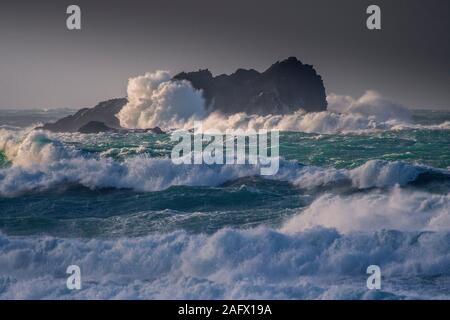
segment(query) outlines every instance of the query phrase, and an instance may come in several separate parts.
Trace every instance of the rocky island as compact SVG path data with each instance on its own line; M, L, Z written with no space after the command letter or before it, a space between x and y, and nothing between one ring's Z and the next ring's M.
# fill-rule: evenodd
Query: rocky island
M191 72L181 72L173 77L172 81L186 80L190 82L195 89L201 90L206 103L205 107L207 112L217 111L226 114L233 114L239 112L244 112L248 114L266 115L271 114L286 114L302 109L308 112L317 112L326 110L327 106L325 88L321 77L315 70L312 65L304 64L295 57L291 57L285 60L276 62L262 73L252 69L240 69L229 75L224 74L215 76L207 69ZM106 131L123 130L116 115L127 102L127 98L118 98L101 102L92 108L84 108L74 114L52 123L45 124L42 129L57 132L77 132L94 133ZM161 129L157 127L146 129L161 134Z
M261 73L255 70L238 69L235 73L228 75L224 74L214 77L208 69L187 73L183 72L175 76L174 80L187 80L191 82L194 88L203 90L204 97L211 111L219 111L226 114L233 114L239 112L262 115L291 113L299 109L309 112L325 111L327 107L326 94L321 76L317 74L312 66L302 63L293 56L283 61L275 63L265 71Z

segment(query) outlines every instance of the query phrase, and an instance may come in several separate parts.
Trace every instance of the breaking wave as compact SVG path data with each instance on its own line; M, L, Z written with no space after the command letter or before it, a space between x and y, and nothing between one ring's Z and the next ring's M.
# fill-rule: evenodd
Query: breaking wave
M362 131L385 130L407 128L412 125L411 113L407 108L386 99L376 92L372 91L367 91L363 96L356 100L350 97L344 97L331 94L327 99L329 104L328 111L306 113L300 110L291 114L259 116L255 115L248 115L244 113L239 113L229 116L225 116L218 113L212 113L202 120L205 128L217 128L223 130L228 128L253 129L276 129L284 131L297 131L309 133L317 133L326 134L356 132Z
M253 228L234 229L226 227L209 234L180 230L172 232L151 231L145 236L108 239L96 237L80 239L65 235L61 238L39 235L32 229L27 231L28 236L13 236L0 233L0 299L100 299L165 299L408 299L450 299L450 193L443 187L435 194L431 188L416 188L429 181L450 182L450 170L399 161L370 160L352 170L305 165L281 159L278 175L261 178L285 181L299 188L298 196L308 198L308 207L282 207L290 213L278 224ZM13 196L29 192L78 185L93 189L110 188L128 188L133 190L151 192L178 185L197 186L217 186L229 181L260 174L259 166L239 165L174 165L170 159L141 156L126 157L123 161L115 160L102 153L85 153L74 144L61 141L58 135L28 128L22 131L0 129L0 149L9 162L0 167L0 196ZM298 117L339 117L335 126L322 126L329 121L317 120L315 130L324 131L351 127L340 113L326 112L302 115ZM372 291L366 289L366 267L372 264L380 265L383 274L382 290ZM66 267L75 264L81 267L82 290L70 291L66 288ZM366 113L355 114L358 104L353 101L353 111L348 116L369 119ZM119 207L110 218L128 218ZM248 125L235 114L237 127ZM404 126L410 120L400 117ZM383 123L379 115L375 123ZM90 136L95 142L99 136Z
M300 214L289 220L282 229L287 232L298 232L317 227L333 228L345 233L356 231L373 231L383 229L391 229L405 231L450 231L450 193L442 195L424 192L404 190L397 186L388 193L384 193L379 191L361 194L355 194L346 196L326 194L318 198Z
M259 228L247 230L223 229L212 235L186 233L181 231L137 238L107 240L93 239L89 240L63 239L48 237L10 237L0 234L0 297L4 299L137 299L313 299L390 299L419 298L414 288L408 289L407 285L400 289L401 280L421 282L420 298L449 298L449 292L440 291L429 281L420 281L421 277L434 278L438 281L448 281L450 274L450 233L406 232L384 230L372 233L358 233L342 234L332 229L317 228L293 234L274 229ZM382 268L383 276L382 290L372 291L366 289L366 267L375 263ZM66 267L74 264L81 268L82 289L74 291L66 289Z
M66 185L79 185L93 189L110 188L126 188L138 191L160 191L176 185L197 186L216 186L239 178L260 175L260 165L176 165L168 158L153 158L146 156L129 157L122 161L82 154L72 146L66 145L42 131L31 131L20 140L15 135L5 135L0 141L8 158L13 164L0 169L0 195L13 195L32 190L44 190ZM392 162L377 160L371 160L354 169L340 169L304 166L295 161L288 161L280 158L280 167L277 174L267 178L287 181L301 188L312 188L340 184L349 184L353 187L361 189L399 185L404 185L416 181L422 174L432 174L441 179L450 179L450 174L448 170L396 161Z
M209 113L201 92L193 88L188 81L171 81L170 73L166 71L158 71L129 79L127 92L129 102L117 115L121 125L127 128L148 128L158 126L166 130L183 128L188 129L192 128L194 120L202 120L204 129L218 129L224 131L228 129L267 129L329 134L381 130L397 130L422 127L413 123L411 113L407 108L382 96L377 92L369 90L357 99L351 97L332 94L327 97L328 103L328 111L306 113L300 110L291 114L262 116L256 115L250 115L243 112L230 115L225 115L218 112ZM450 121L438 125L428 126L429 129L450 129Z
M128 102L117 115L120 122L121 126L128 128L149 128L158 126L166 129L183 127L185 124L201 118L205 115L204 100L201 95L201 91L195 90L188 81L170 81L171 77L169 72L165 71L157 71L153 73L147 73L144 75L129 79L127 91Z

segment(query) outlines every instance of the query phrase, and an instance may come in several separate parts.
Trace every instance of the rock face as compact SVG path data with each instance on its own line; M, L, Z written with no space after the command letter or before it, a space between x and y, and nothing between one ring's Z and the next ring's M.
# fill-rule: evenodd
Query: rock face
M140 133L150 132L158 134L163 134L165 133L161 128L157 127L145 129L137 129L113 128L106 126L103 122L97 121L92 121L78 129L78 132L88 134L98 133L105 132L114 132L125 133L129 132Z
M77 132L82 127L93 121L101 122L104 125L112 129L117 129L121 128L119 121L115 115L118 113L127 102L127 98L119 98L100 102L94 107L81 109L74 114L63 118L53 123L46 124L41 128L43 129L55 132Z
M195 72L183 72L175 76L174 79L190 81L195 89L203 89L203 94L210 110L217 110L227 114L242 112L261 115L290 113L301 108L308 112L323 111L327 108L326 94L321 76L317 74L312 66L302 63L293 56L283 61L275 63L265 71L261 73L255 70L239 69L231 75L221 75L214 77L208 69Z
M116 131L116 129L111 128L107 126L102 122L98 121L92 121L84 125L78 129L78 132L83 133L88 133L86 134L93 133L108 132L112 131Z
M261 73L255 70L238 69L235 73L228 75L223 74L215 77L207 69L194 72L183 72L176 75L172 81L185 80L190 81L193 87L202 91L207 104L207 111L219 111L225 114L233 114L239 112L262 115L291 113L299 109L303 109L308 112L324 111L327 107L326 94L322 79L311 65L303 64L293 56L289 58L274 64L265 71ZM81 109L73 115L63 118L53 123L45 124L41 129L57 132L64 132L91 131L102 132L108 130L123 130L116 115L128 101L125 97L101 102L94 107ZM162 131L157 127L148 130L157 133Z

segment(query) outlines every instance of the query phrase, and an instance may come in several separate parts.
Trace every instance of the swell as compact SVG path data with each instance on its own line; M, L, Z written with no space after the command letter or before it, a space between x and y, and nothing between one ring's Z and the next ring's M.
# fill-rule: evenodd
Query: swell
M22 141L8 140L3 142L5 152L12 164L0 170L0 195L12 196L33 190L46 190L63 185L80 185L91 189L114 188L122 188L148 192L164 190L172 186L217 186L240 178L260 175L260 165L176 165L168 158L153 158L146 156L130 157L121 162L108 158L83 154L73 146L69 146L41 131L31 131ZM380 188L398 184L402 186L415 183L419 186L435 181L448 181L450 177L449 170L398 161L371 160L354 169L337 169L302 165L295 161L288 161L281 158L278 174L266 178L288 182L300 188L310 189L345 184L357 189Z
M64 192L47 192L36 194L28 194L21 197L0 199L0 229L11 235L24 235L45 234L66 237L134 237L156 233L183 230L192 233L211 233L226 227L245 229L260 226L281 226L281 230L288 233L295 233L318 227L333 228L343 233L389 229L404 231L450 231L450 193L441 194L410 188L393 187L386 189L373 189L355 192L338 192L329 189L322 193L311 195L291 188L278 181L275 193L267 186L253 186L240 184L248 180L232 186L217 188L200 187L202 188L179 187L156 193L135 193L131 191L113 189L91 192L74 188Z

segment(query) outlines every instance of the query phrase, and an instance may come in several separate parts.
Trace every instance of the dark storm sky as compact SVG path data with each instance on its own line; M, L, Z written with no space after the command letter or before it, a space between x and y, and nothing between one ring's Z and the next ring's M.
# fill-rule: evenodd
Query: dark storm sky
M450 1L446 0L369 0L275 0L158 0L96 1L66 0L40 1L2 0L0 6L0 108L51 107L76 107L91 106L103 99L125 95L128 77L163 68L175 72L208 67L215 74L233 72L237 67L253 68L262 71L275 61L291 56L313 65L322 76L328 93L349 94L357 97L367 89L378 90L384 95L411 107L450 109ZM82 31L68 31L66 27L66 6L77 3L82 9ZM382 31L370 31L366 29L366 7L371 4L380 5L382 12Z

